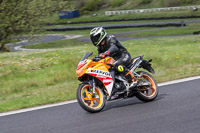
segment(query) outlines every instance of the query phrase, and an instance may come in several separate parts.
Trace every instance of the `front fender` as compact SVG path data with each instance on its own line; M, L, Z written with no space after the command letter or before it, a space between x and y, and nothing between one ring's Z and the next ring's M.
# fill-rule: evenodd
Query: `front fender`
M84 81L80 84L88 84L93 87L93 82L95 81L91 80L86 80Z

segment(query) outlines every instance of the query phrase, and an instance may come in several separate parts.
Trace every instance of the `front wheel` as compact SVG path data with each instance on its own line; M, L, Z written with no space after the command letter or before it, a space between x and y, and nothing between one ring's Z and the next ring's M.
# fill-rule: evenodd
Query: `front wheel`
M88 84L80 84L78 88L77 89L77 99L80 106L85 110L92 113L95 113L100 111L104 108L106 100L103 93L101 89L97 87L95 89L95 94L94 96L92 90L93 90L92 86L91 86Z
M147 102L152 101L157 97L158 93L158 87L156 82L154 78L148 73L143 71L140 71L136 73L142 76L139 79L140 82L138 86L138 92L136 96L136 97L142 101Z

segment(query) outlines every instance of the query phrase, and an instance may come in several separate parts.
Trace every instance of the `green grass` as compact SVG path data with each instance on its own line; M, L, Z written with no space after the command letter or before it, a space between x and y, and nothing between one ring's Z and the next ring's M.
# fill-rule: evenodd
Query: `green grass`
M72 35L78 35L76 34L84 36L89 36L89 34L91 30L91 29L87 30L80 30L64 31L46 31L42 32L41 36L42 35L51 34L57 34ZM152 29L156 27L135 27L133 28L122 28L110 29L106 29L107 33L110 34L125 32L132 31L143 30L148 29Z
M35 49L40 49L57 48L62 48L70 46L75 46L80 45L87 44L89 43L81 42L76 41L76 39L70 39L68 40L61 40L52 42L42 43L34 45L27 45L22 47L22 48ZM45 32L41 33L44 35L45 34L55 34L74 35L78 34L83 36L84 37L88 37L90 32L90 30L81 30L79 31L73 31L57 32ZM124 32L133 31L149 29L154 29L151 27L143 27L141 28L130 28L114 29L109 29L105 30L109 33L113 33L112 34Z
M119 36L124 37L149 37L154 36L171 35L176 35L191 34L195 31L197 31L200 29L200 25L187 24L192 26L180 27L172 27L169 29L165 29L161 28L160 30L151 31L147 31L134 33L130 33L122 35ZM77 46L85 44L90 44L92 43L79 42L75 40L77 39L71 39L67 40L63 40L51 42L37 44L35 45L29 45L23 46L23 48L34 49L40 49L57 48L62 48L72 46ZM127 32L144 30L151 29L158 29L160 28L151 27L145 28L147 27L143 27L141 28L131 28L113 29L109 29L107 30L108 34L111 33L113 34L118 33ZM60 35L60 33L69 34L76 34L76 33L81 35L84 37L90 36L89 35L90 30L82 30L80 31L76 31L58 32ZM52 34L57 32L45 32L48 34L52 33Z
M57 48L62 48L71 46L72 47L76 47L80 45L87 44L83 42L79 42L75 40L77 39L70 39L68 40L62 40L50 42L37 44L35 45L27 45L23 46L23 48L34 49L42 49Z
M0 73L0 80L1 84L0 95L1 95L0 100L0 112L15 109L44 104L58 101L66 99L72 99L75 97L71 95L73 95L76 87L76 75L73 73L75 69L74 69L81 56L82 55L78 55L78 51L72 50L61 50L57 51L53 51L43 52L34 52L30 53L26 52L22 53L17 52L15 53L1 54ZM77 57L70 58L75 55Z
M172 19L156 20L148 20L132 21L124 21L110 22L106 22L90 23L74 24L70 24L56 25L44 26L47 27L59 27L74 26L79 26L94 25L103 25L101 26L106 25L121 24L128 24L132 23L130 24L137 23L144 23L159 22L165 22L180 21L178 22L182 21L195 20L199 20L200 18L191 18L189 19Z
M189 26L176 28L172 28L163 30L154 31L150 31L135 33L130 34L126 35L123 36L136 37L146 37L155 36L170 35L176 35L189 34L193 34L194 31L199 31L200 27L200 25L196 26Z
M197 5L200 4L200 2L197 0L159 0L108 0L104 1L98 0L91 0L87 1L74 1L73 3L75 8L80 10L81 12L81 14L92 14L92 12L103 12L106 10L127 10L140 9L157 8L164 7L181 6Z
M75 72L78 62L86 52L94 52L94 56L96 56L97 52L94 46L86 44L76 46L69 46L65 48L31 52L25 52L3 53L0 56L0 81L1 85L0 92L0 112L2 112L35 106L63 101L73 99L75 99L76 88L80 82L77 80L77 76ZM200 41L199 36L185 36L187 37L158 38L148 39L130 40L123 43L130 53L131 53L132 57L144 54L146 59L153 59L152 65L156 72L154 76L157 81L160 82L176 79L198 75L200 75L200 61L199 63L200 56Z
M45 21L49 23L59 23L74 22L91 21L109 20L124 19L132 19L145 18L149 18L170 17L187 16L200 16L200 12L199 10L195 12L194 12L190 10L181 10L177 11L163 11L159 12L143 13L126 14L120 15L106 16L103 11L97 12L98 15L95 17L94 17L91 15L83 15L77 18L65 19L59 19L58 13L54 15L49 18L45 18Z

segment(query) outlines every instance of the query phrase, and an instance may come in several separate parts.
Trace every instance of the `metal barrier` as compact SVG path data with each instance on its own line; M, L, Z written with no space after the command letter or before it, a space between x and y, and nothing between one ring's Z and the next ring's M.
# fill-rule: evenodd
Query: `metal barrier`
M167 11L182 10L186 10L184 9L188 10L186 9L191 10L191 9L194 10L200 8L200 5L193 5L195 6L190 6L174 7L160 8L144 9L128 10L111 11L107 11L106 10L105 15L114 15L125 14L140 13L154 12L163 11Z

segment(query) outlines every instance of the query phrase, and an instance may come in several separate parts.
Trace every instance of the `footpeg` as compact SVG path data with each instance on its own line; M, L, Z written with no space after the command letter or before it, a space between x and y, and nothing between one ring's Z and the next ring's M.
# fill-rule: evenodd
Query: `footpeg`
M115 94L119 95L124 93L127 92L125 89L121 91L119 91Z
M136 82L132 82L130 86L129 85L129 90L135 90L133 89L137 90L136 86L137 86L138 83Z

